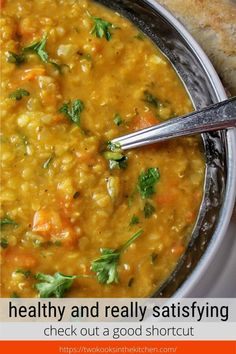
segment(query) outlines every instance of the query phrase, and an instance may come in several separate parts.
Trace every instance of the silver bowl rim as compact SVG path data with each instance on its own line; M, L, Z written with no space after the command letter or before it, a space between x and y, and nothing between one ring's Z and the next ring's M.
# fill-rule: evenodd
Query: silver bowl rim
M236 193L236 129L230 129L226 132L227 158L227 179L225 195L216 229L206 250L195 268L189 276L183 283L173 296L177 298L192 296L192 291L193 289L199 281L206 270L210 265L220 248L225 236L230 223L235 201ZM204 69L206 74L208 77L215 92L218 102L226 99L227 97L226 93L217 73L208 57L200 46L192 36L180 22L167 10L155 0L144 0L148 3L168 21L181 35L188 43Z

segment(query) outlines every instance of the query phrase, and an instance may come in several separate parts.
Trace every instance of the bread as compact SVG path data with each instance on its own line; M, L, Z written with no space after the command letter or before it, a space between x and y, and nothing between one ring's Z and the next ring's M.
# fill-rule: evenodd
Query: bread
M228 93L232 95L236 95L236 0L181 0L157 0L162 5L163 5L181 21L191 33L202 47L211 60L223 82Z

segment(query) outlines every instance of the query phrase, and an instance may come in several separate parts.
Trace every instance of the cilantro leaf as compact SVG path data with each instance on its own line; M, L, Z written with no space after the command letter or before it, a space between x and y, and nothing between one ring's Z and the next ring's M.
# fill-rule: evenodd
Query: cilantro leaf
M65 65L56 63L55 61L50 59L48 53L46 49L46 45L48 37L47 33L44 33L44 34L41 40L37 41L34 42L22 49L20 54L17 54L9 51L7 54L7 61L18 65L26 61L26 55L29 53L35 53L44 63L48 63L52 65L61 73L62 73L62 69Z
M155 186L157 182L158 182L160 178L160 174L158 169L156 168L150 168L145 172L141 173L141 174L138 179L138 190L140 194L143 199L151 197L155 192Z
M62 73L62 67L64 66L63 64L61 65L50 59L49 56L48 52L46 50L46 45L48 37L48 34L46 33L45 32L41 40L33 42L33 43L23 49L22 52L23 54L32 52L38 55L38 56L44 63L48 63L52 65L61 73Z
M5 238L1 238L0 241L0 246L4 249L6 249L8 246L8 240Z
M20 88L15 91L9 94L9 98L19 101L20 100L24 97L26 97L30 95L30 94L27 90Z
M21 297L17 294L19 293L13 292L10 297L11 298L19 298Z
M66 292L70 289L73 284L74 280L80 278L90 278L92 277L86 275L72 276L65 275L61 273L57 272L53 275L49 275L41 273L37 273L34 278L39 281L35 286L39 293L40 298L49 298L53 297L58 298L62 298Z
M45 33L40 41L36 41L31 44L23 49L23 53L31 52L35 52L43 62L48 63L49 59L49 56L47 52L46 51L46 44L48 35Z
M94 25L90 33L93 34L95 34L97 38L101 38L105 37L107 41L110 41L112 35L110 31L111 28L114 28L114 26L109 22L97 17L91 16L90 16L92 19L94 23Z
M25 62L26 60L26 58L24 54L23 53L17 54L13 52L9 51L7 53L7 60L9 63L13 63L17 65L19 65Z
M139 224L139 217L135 215L132 216L132 217L129 225L132 226L138 224Z
M15 272L17 274L21 274L25 276L27 278L29 278L32 274L30 270L17 269Z
M59 64L56 62L52 60L50 60L47 62L56 68L54 69L57 69L60 74L64 74L66 70L70 70L70 69L69 65L65 64Z
M59 110L59 112L64 114L68 119L79 126L80 126L80 122L81 114L84 109L84 104L81 100L77 99L76 100L67 102L68 103L64 103Z
M120 126L123 122L123 120L121 116L119 116L121 115L117 113L114 118L114 123L118 126Z
M151 203L147 202L146 201L144 208L144 214L145 218L149 218L154 214L155 210L155 208Z
M143 230L141 230L136 233L122 246L115 250L104 248L106 249L101 249L101 255L98 259L94 260L91 264L91 270L96 273L97 279L99 283L103 284L107 284L118 283L119 279L118 274L117 267L119 263L120 257L123 252L139 237L143 234Z
M98 282L104 284L110 284L114 282L117 283L118 281L118 274L117 270L118 262L120 257L120 253L115 251L111 249L101 249L101 257L93 261L91 267L92 271L96 273Z
M145 90L144 93L144 101L152 106L156 108L158 108L162 105L161 101L157 98L151 93L147 90Z
M8 217L3 217L5 218L0 219L0 228L1 228L6 225L11 225L16 226L18 225L15 221Z
M73 282L76 278L76 276L67 276L57 272L52 276L53 275L48 275L41 273L37 273L36 275L36 279L40 282L36 284L36 288L39 292L40 298L49 298L51 297L62 298L67 290L72 286Z

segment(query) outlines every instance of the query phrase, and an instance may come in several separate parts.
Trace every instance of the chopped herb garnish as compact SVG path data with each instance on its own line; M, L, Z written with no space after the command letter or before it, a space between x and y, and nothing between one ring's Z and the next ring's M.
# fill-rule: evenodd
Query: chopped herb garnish
M84 109L84 104L80 99L76 99L76 100L65 103L62 106L59 110L59 112L64 114L68 119L77 125L80 126L80 122L81 114Z
M28 278L32 275L32 272L29 270L28 270L19 269L15 271L15 273L24 275L27 279Z
M101 252L101 257L92 262L91 269L96 273L98 282L104 284L110 284L114 282L117 283L118 281L118 274L117 270L118 262L120 257L120 253L113 250L107 249L102 249Z
M16 226L18 225L15 221L8 217L3 217L5 218L0 219L0 228L4 227L2 226L11 225Z
M10 297L13 298L19 298L21 297L17 294L19 293L13 292Z
M132 216L132 217L129 225L132 226L138 224L139 224L139 218L135 215Z
M19 101L20 100L24 97L26 97L30 95L30 94L27 90L20 88L15 91L9 94L9 98Z
M52 154L43 164L43 166L42 164L43 169L47 169L51 166L50 165L55 157L55 154Z
M145 172L141 173L141 174L138 179L138 189L140 194L143 199L151 197L155 192L155 186L157 182L158 182L160 178L160 174L158 169L156 168L150 168Z
M1 238L0 241L0 246L4 249L6 249L8 246L8 240L5 238Z
M64 295L66 291L70 289L75 279L83 277L89 277L84 275L78 276L70 276L64 275L58 272L53 275L54 276L41 273L37 273L35 277L35 278L40 282L36 284L36 289L38 290L40 298L52 298L50 297L62 298Z
M110 29L115 28L112 23L111 23L100 18L96 17L90 15L94 23L94 25L90 33L96 35L97 38L101 38L105 37L107 41L111 41L110 40L112 36Z
M32 52L38 55L38 56L44 63L48 63L52 65L61 73L62 73L62 66L63 68L64 64L59 64L49 58L49 55L47 51L46 50L46 45L48 36L45 32L41 40L40 41L36 41L24 48L23 47L22 53L24 54Z
M155 208L151 203L147 202L146 201L144 208L144 214L145 218L150 218L155 212Z
M25 62L26 60L26 58L24 54L23 53L17 54L13 52L9 51L7 53L7 61L11 63L15 63L13 64L19 65Z
M48 63L49 59L49 56L47 52L46 51L47 33L45 33L40 41L36 41L31 44L23 49L23 53L30 52L35 52L43 62Z
M101 256L97 259L92 262L91 266L91 270L96 273L97 279L99 283L104 284L118 283L119 278L118 277L118 273L117 268L120 258L121 255L135 240L142 235L143 231L144 230L141 230L136 233L122 246L115 250L111 249L101 249Z
M117 113L114 118L114 123L118 126L120 126L123 122L123 120L121 116L119 116L121 115Z
M60 74L64 74L66 72L70 71L70 69L69 65L65 64L59 64L54 61L50 60L47 62L52 65L57 69Z
M9 51L7 54L7 61L15 64L18 65L26 61L26 57L28 53L33 53L37 54L40 59L41 60L45 63L48 63L52 65L61 73L63 73L63 70L62 70L65 65L66 64L59 64L49 58L49 56L46 50L47 37L48 37L47 33L45 33L40 41L36 41L22 49L20 54L17 54L13 52Z
M162 105L161 104L160 100L153 95L153 94L146 90L145 92L144 90L144 101L152 106L156 108L158 108Z

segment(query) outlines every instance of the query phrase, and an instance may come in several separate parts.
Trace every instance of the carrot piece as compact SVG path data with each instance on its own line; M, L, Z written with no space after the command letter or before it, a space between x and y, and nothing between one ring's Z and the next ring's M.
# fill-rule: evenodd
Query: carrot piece
M145 129L146 128L157 124L161 122L150 112L147 112L142 115L138 115L134 117L131 123L131 128L136 131L137 130Z
M15 247L14 248L10 248L10 249L6 251L5 258L7 263L11 263L10 264L20 268L20 267L25 268L27 269L32 268L37 264L37 261L34 256L27 251L22 249L19 249Z
M62 114L58 114L54 115L52 120L52 124L55 124L59 123L67 121L66 120L65 116Z
M22 75L21 78L22 81L31 81L35 79L36 77L41 76L45 74L45 70L44 68L40 66L41 67L33 67L35 68L25 70Z
M92 164L96 162L96 158L95 160L94 155L92 152L88 152L84 151L86 152L76 152L76 157L77 157L79 162L81 163Z
M172 204L174 198L173 197L173 196L166 194L164 195L158 195L156 199L158 205L168 205Z
M194 197L194 201L199 202L201 200L202 196L202 192L201 191L197 191L196 193L195 191Z
M157 204L159 205L166 206L170 206L174 204L176 200L177 196L177 194L174 190L170 190L164 194L161 194L157 195L156 200Z
M194 223L196 217L196 213L193 211L188 211L186 215L186 222L190 224Z
M3 8L5 4L5 0L0 0L0 9L2 9Z
M68 245L72 245L77 238L72 226L67 218L60 214L56 211L48 209L39 209L35 214L33 220L33 226L32 230L42 236L47 240L60 241Z
M175 246L171 248L171 253L177 256L178 256L182 255L185 249L186 248L182 245L175 245Z
M104 45L101 40L100 40L96 38L93 39L92 51L96 54L101 54L102 50L103 52L104 46Z
M60 226L61 227L60 219L58 218L58 214L52 211L44 210L46 209L41 209L35 213L33 221L33 231L39 233L43 236L51 238L50 237L50 235L52 231L57 231L57 226L59 230Z

